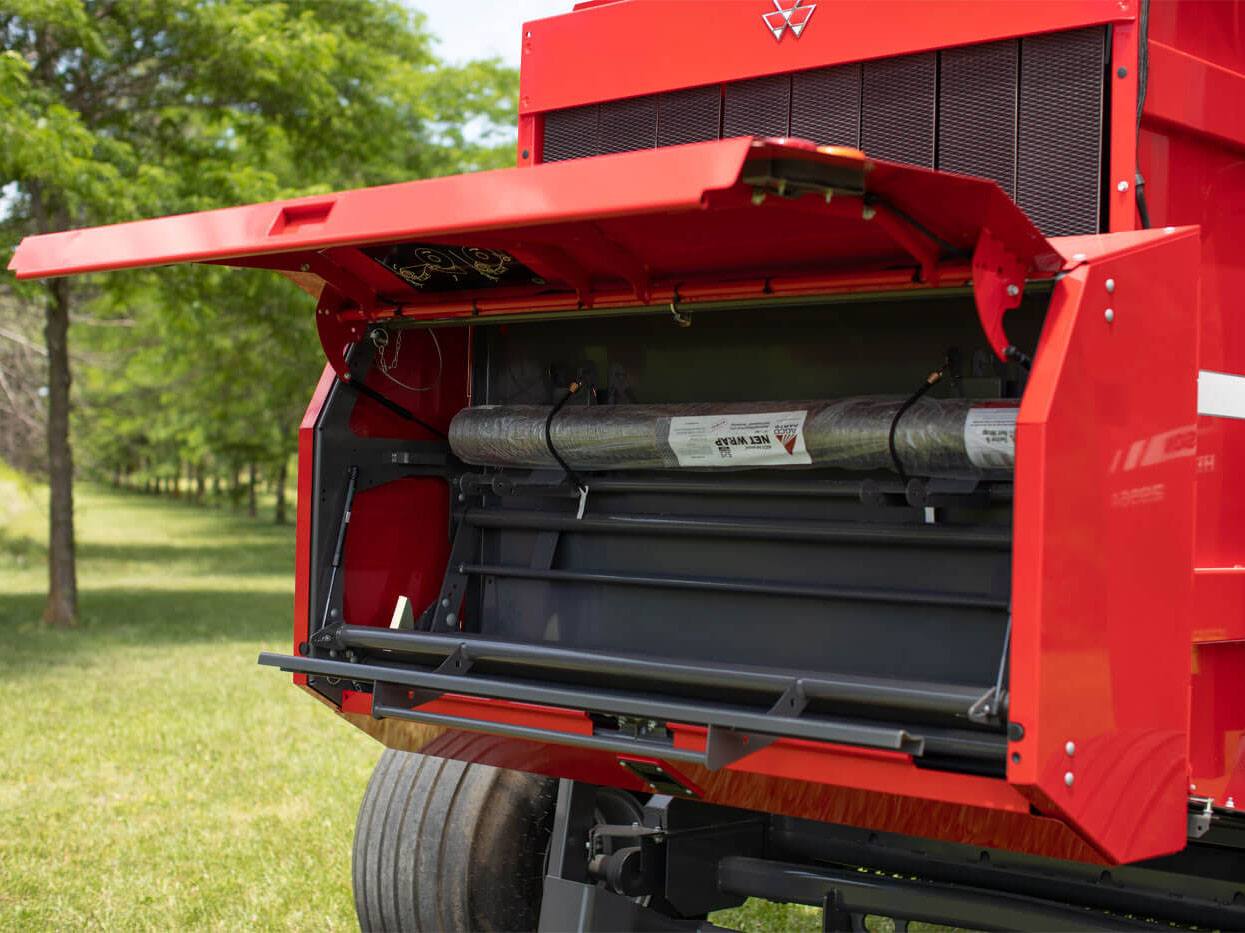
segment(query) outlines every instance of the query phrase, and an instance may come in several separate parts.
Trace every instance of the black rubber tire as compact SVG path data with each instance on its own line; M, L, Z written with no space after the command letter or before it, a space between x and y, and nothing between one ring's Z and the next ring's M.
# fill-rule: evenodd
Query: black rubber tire
M373 773L359 811L353 845L353 887L358 920L363 931L421 931L506 931L535 929L538 920L545 859L556 800L557 781L533 775L389 749L384 752Z

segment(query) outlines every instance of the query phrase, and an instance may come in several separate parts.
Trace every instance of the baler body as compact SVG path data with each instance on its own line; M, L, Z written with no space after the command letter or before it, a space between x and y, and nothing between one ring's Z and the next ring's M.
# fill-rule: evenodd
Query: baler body
M1238 4L821 2L591 4L525 27L517 168L26 240L12 263L21 277L189 261L278 269L312 293L328 364L301 426L293 651L264 659L388 746L639 791L654 790L736 808L1087 864L1132 863L1184 851L1192 835L1232 833L1245 779L1245 455L1245 271L1238 249L1245 232L1245 19ZM951 478L816 468L567 471L471 465L454 456L444 437L461 409L487 405L555 405L573 384L590 387L563 404L729 404L910 394L942 366L938 393L1015 404L1014 470Z

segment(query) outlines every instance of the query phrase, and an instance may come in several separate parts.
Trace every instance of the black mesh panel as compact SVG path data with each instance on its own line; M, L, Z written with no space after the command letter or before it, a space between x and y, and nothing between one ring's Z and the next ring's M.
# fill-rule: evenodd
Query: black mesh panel
M601 152L598 131L598 106L591 105L548 112L544 119L543 152L542 161L551 162L597 155Z
M997 181L1010 196L1015 192L1016 153L1016 116L1019 45L1015 40L943 51L940 58L938 145L938 169L985 177Z
M860 143L860 113L861 65L854 64L837 67L797 73L792 76L790 135L822 144L858 147Z
M1104 29L1095 28L1070 32L1023 38L1021 50L1018 140L1017 203L1047 236L1092 233L1098 230L1101 181L1101 146L1105 52Z
M599 129L601 149L603 153L619 152L653 148L657 145L657 99L654 95L600 104Z
M662 94L658 100L658 147L719 139L721 115L721 92L719 86L714 85Z
M862 89L861 148L871 157L930 167L934 165L934 126L937 53L929 52L920 54L864 63Z
M788 135L791 98L791 76L779 75L728 84L725 89L725 105L723 121L723 137L754 136L783 137Z

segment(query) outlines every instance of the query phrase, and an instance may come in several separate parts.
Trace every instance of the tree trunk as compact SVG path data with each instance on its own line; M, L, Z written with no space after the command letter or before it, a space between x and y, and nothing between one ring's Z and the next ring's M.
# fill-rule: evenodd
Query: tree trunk
M47 439L50 497L49 510L49 590L43 620L49 626L68 627L76 625L78 609L73 504L73 462L69 431L70 386L71 380L67 341L68 337L70 299L68 283L62 278L49 283L49 299L46 310L45 338L48 354L48 398Z
M248 472L248 501L247 512L249 517L253 518L257 517L257 467L253 460L249 465Z
M195 468L195 498L197 503L202 504L205 498L206 488L205 467L201 461Z
M275 487L275 523L279 525L285 524L287 520L286 487L288 463L287 459L282 459L277 473Z

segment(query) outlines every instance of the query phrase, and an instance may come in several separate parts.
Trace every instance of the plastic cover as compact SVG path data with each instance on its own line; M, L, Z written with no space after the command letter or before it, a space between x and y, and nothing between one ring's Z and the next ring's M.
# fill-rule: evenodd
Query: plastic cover
M888 437L905 397L866 396L826 401L587 406L573 401L557 413L549 427L549 439L566 463L574 470L696 469L742 469L760 467L836 467L863 471L895 468ZM906 472L913 475L963 477L1013 468L1017 401L999 400L936 399L926 396L915 402L901 417L895 432L895 450ZM469 464L504 467L558 468L545 437L549 406L514 405L468 407L455 416L450 426L450 444L455 455Z

